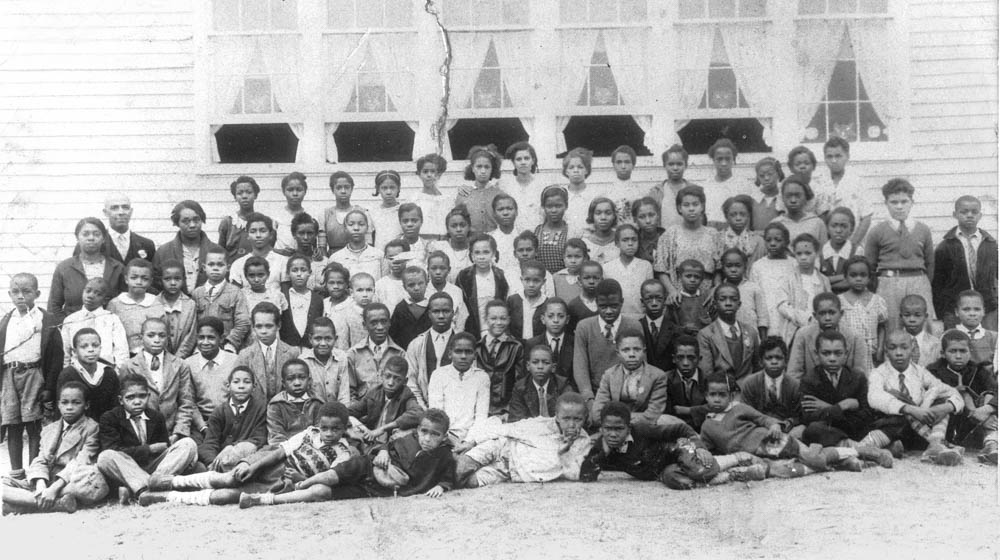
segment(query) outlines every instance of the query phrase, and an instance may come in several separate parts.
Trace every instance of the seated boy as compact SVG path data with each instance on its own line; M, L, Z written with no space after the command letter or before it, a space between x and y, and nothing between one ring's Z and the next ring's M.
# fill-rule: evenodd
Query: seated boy
M267 492L266 502L275 504L329 500L331 496L330 487L315 482L324 480L320 475L358 453L344 437L349 424L347 408L339 402L323 404L318 411L315 425L309 426L282 443L265 447L239 463L232 470L222 473L212 471L182 476L161 475L150 477L149 490L140 497L140 504L146 506L160 502L182 503L193 505L223 505L239 503L243 493ZM295 489L299 483L303 483L303 489Z
M487 373L474 365L476 339L472 334L465 332L454 334L451 343L451 363L434 370L428 384L428 401L429 407L443 410L451 420L448 434L450 442L454 445L463 441L472 427L485 421L489 414L490 400L490 379Z
M41 447L45 452L37 456L28 467L26 481L4 477L2 494L3 514L54 511L73 513L80 504L92 505L106 495L108 489L102 477L93 472L93 465L100 448L98 439L99 423L85 415L87 406L85 385L72 381L61 386L56 401L61 420L47 425L41 432Z
M567 305L569 314L568 332L573 334L578 323L587 318L597 315L598 311L596 296L597 287L603 278L603 269L600 263L588 260L583 262L579 268L579 280L580 294L569 301Z
M191 431L197 437L207 432L207 421L216 407L227 401L227 381L230 373L236 365L237 356L230 352L221 351L220 344L224 342L224 325L221 319L214 317L202 317L197 321L195 329L196 346L194 354L186 359L185 363L191 372L192 388L192 398L195 404L195 409L192 414Z
M428 301L426 297L428 280L426 270L416 266L408 266L403 272L403 285L408 297L399 302L392 311L389 329L389 337L402 348L406 348L412 340L432 326L428 310Z
M683 261L679 264L676 271L681 283L680 299L679 303L667 305L666 312L667 321L686 334L697 335L700 330L712 323L712 292L700 290L706 272L702 263L692 259Z
M298 358L293 358L282 365L281 374L283 390L274 395L267 404L267 416L268 444L273 445L286 441L289 437L314 424L323 402L312 391L311 375L307 364Z
M921 366L913 365L911 361L911 336L904 331L896 330L887 335L884 342L886 361L872 370L868 377L868 401L872 409L888 416L876 422L875 426L885 433L891 440L899 439L908 448L920 447L927 444L921 460L947 466L961 464L963 448L946 446L946 433L951 414L961 413L964 408L964 399L955 389L943 383Z
M474 488L502 482L550 482L558 479L579 480L581 466L591 447L591 440L583 429L587 416L587 402L577 393L564 393L557 401L555 418L532 418L509 424L483 425L483 429L470 432L468 441L455 448L456 453L468 451L459 457L456 477L459 487Z
M556 297L551 297L543 304L541 320L544 327L544 333L528 340L525 343L526 356L535 345L546 345L553 351L554 375L560 384L575 392L577 389L573 372L574 348L574 337L565 331L568 321L568 309L565 301Z
M667 373L667 404L666 412L683 420L696 430L700 430L701 422L704 416L705 396L705 374L699 370L700 352L698 341L693 336L682 334L673 340L673 361L676 368Z
M348 376L351 402L356 402L363 398L367 392L381 386L381 373L387 360L394 356L405 357L405 350L394 342L389 336L390 314L388 309L383 303L371 303L364 309L363 320L367 334L361 341L354 344L347 352Z
M787 376L799 381L806 372L812 371L820 365L816 342L818 336L821 331L836 331L843 334L846 342L846 360L845 365L853 371L865 373L865 358L867 351L867 346L863 338L841 324L842 310L839 297L832 292L822 292L813 298L812 304L815 321L797 331L791 344Z
M76 332L84 328L93 328L102 340L100 358L114 367L121 367L130 358L130 349L122 321L115 315L103 308L108 283L101 277L89 279L84 287L82 298L83 308L67 316L62 322L61 337L64 348L64 366L68 366L73 355L72 344Z
M522 343L506 333L511 319L506 304L499 300L491 300L485 305L486 332L476 345L476 361L478 366L489 375L491 381L490 416L504 416L507 412L513 386L516 381L525 377L524 370L524 352Z
M615 340L620 363L606 370L602 378L590 411L591 424L598 424L602 409L611 402L620 402L626 404L632 414L632 423L664 424L671 423L672 419L664 414L667 399L666 384L666 373L648 364L645 357L644 338L639 330L619 330Z
M967 290L959 293L955 311L958 322L954 328L966 334L970 337L971 362L982 365L992 372L998 337L997 332L988 330L981 325L984 315L984 298L979 292L972 290Z
M913 337L911 361L915 364L926 367L940 358L940 338L930 332L927 324L928 314L927 303L922 296L915 294L908 294L900 302L900 326Z
M788 349L782 338L777 336L771 336L763 341L760 348L761 361L763 369L739 380L741 402L780 422L783 431L802 440L802 427L799 420L801 395L798 382L786 376Z
M639 321L644 334L647 351L647 358L650 364L664 371L671 371L674 367L672 356L673 339L678 335L674 325L667 320L665 313L666 289L658 279L650 279L643 282L640 288L640 298L644 313Z
M547 344L539 344L532 347L528 352L526 361L527 375L514 384L508 408L507 422L514 422L525 419L539 416L550 417L555 414L555 406L558 396L566 390L565 382L561 383L554 375L555 366L552 349Z
M311 389L314 395L324 402L338 401L347 406L350 402L350 387L346 353L335 347L337 334L334 324L330 318L320 316L312 321L308 330L311 348L304 348L297 358L305 362L309 368L311 380Z
M954 329L943 333L941 341L941 358L927 369L938 379L957 390L965 402L965 414L951 416L947 433L948 441L961 444L971 440L975 446L981 444L981 451L978 457L980 462L997 465L997 394L998 390L996 377L982 366L971 361L971 342L966 334Z
M406 358L409 364L407 385L422 409L428 408L428 385L430 376L436 369L451 362L451 341L456 331L454 327L454 300L447 292L435 292L428 299L428 313L431 322L430 328L413 339L407 347Z
M228 269L225 252L218 247L217 250L206 252L204 266L207 279L205 284L194 289L190 294L196 304L198 319L209 317L216 317L222 320L224 326L222 350L236 354L243 346L251 327L250 310L245 295L241 289L227 280Z
M251 314L254 341L240 352L235 365L245 366L254 372L258 380L254 390L263 399L269 399L279 392L282 382L280 377L284 365L290 360L298 357L299 349L290 346L278 339L281 311L271 302L261 302L253 307Z
M510 313L510 324L509 331L512 337L519 340L527 340L544 333L545 329L542 320L546 298L543 292L544 281L546 270L541 262L532 260L519 263L521 267L520 274L521 284L519 289L507 298L506 303Z
M130 373L123 376L120 383L120 405L102 415L99 422L100 428L99 436L101 452L97 459L97 468L111 484L119 485L119 502L123 504L143 495L147 488L151 473L172 475L182 473L194 465L197 459L197 445L193 439L169 434L163 414L149 405L151 390L147 378L137 374Z
M697 333L700 352L700 369L707 375L722 373L729 375L733 380L739 380L749 375L760 367L758 349L760 344L758 331L754 325L750 325L737 321L736 316L741 303L739 287L729 284L721 284L714 290L713 300L718 318Z
M604 372L620 362L614 340L620 330L641 331L638 321L629 317L622 316L621 311L623 303L622 288L616 280L606 279L599 283L597 290L598 315L586 318L578 324L574 336L574 355L573 370L575 383L585 400L593 400Z
M204 441L198 447L198 458L211 471L226 472L267 443L266 406L260 397L252 395L255 379L253 374L247 367L239 366L230 372L227 383L229 396L228 401L224 404L215 408L207 420L207 429Z
M296 490L287 494L241 494L240 508L294 502L298 492L307 492L315 486L322 486L331 492L331 498L335 500L395 496L405 497L423 494L428 497L437 498L453 488L455 475L455 458L446 443L450 420L442 410L430 409L421 413L417 430L373 449L370 455L356 455L316 476L296 484ZM304 498L312 495L300 494Z
M358 449L383 443L394 437L397 431L411 430L417 426L422 410L414 395L406 385L407 381L408 364L406 358L399 356L391 356L385 363L382 373L382 385L368 392L361 400L353 402L348 406L351 426L349 433L352 439L361 440L366 444Z

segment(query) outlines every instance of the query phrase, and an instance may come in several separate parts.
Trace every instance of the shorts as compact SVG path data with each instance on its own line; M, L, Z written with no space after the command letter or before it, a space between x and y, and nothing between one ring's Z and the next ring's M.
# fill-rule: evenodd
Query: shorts
M32 422L42 419L43 415L41 399L41 394L44 389L44 376L40 368L36 367L16 371L12 368L4 368L2 375L2 387L0 387L0 425L13 425Z

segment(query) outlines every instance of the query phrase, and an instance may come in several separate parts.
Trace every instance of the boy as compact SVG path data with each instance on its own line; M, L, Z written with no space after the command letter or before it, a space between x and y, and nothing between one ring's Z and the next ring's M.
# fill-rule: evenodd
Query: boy
M431 374L440 367L450 364L452 339L456 332L453 321L454 313L453 308L454 304L451 296L444 292L437 292L429 297L427 313L431 322L430 328L413 339L407 347L406 356L409 363L407 385L422 409L428 408L428 385Z
M713 301L717 315L717 319L699 331L697 336L701 358L700 368L705 374L724 373L737 381L749 375L760 367L758 352L760 343L755 325L750 325L737 321L736 315L741 304L739 288L730 284L721 284L714 290Z
M76 332L84 328L93 328L98 334L102 342L101 347L100 359L114 367L120 367L130 358L130 352L127 336L120 319L102 307L107 289L107 282L102 278L94 278L87 281L82 296L83 308L67 316L63 321L60 334L63 342L64 366L69 366L72 355L71 343Z
M329 295L324 301L324 310L323 315L332 319L338 333L337 342L337 348L346 351L352 346L364 340L367 335L361 316L356 313L353 300L348 297L349 272L341 263L331 262L324 270L324 284Z
M249 368L239 367L230 372L228 379L229 395L226 403L215 408L207 421L208 427L204 440L198 447L198 458L210 471L226 472L267 443L266 404L252 395L255 378Z
M941 358L927 369L938 379L957 390L965 401L965 413L961 415L951 415L947 433L948 440L956 444L960 444L974 438L976 444L981 443L981 451L978 456L979 462L996 465L998 460L997 441L997 381L990 371L971 361L971 342L967 335L957 330L950 330L943 334L941 342Z
M664 371L669 371L673 369L672 351L673 341L677 334L675 326L666 320L664 313L666 297L666 289L658 279L648 279L643 282L640 288L640 299L644 312L639 321L643 331L647 353L647 358L650 364Z
M224 326L222 350L235 354L241 349L250 330L250 317L246 297L240 289L226 280L228 270L225 251L209 251L206 255L204 266L207 280L205 284L194 289L191 293L191 297L196 302L198 319L211 316L221 319Z
M475 349L477 365L490 376L490 416L506 415L511 393L515 381L524 377L524 353L522 343L510 336L507 332L510 322L510 316L506 306L501 300L490 300L485 307L485 322L486 332L477 344Z
M514 252L514 244L519 234L517 226L519 210L516 199L505 192L494 197L491 203L493 217L497 224L497 228L487 233L496 240L497 250L497 265L506 275L512 279L516 276L518 261ZM532 228L538 224L524 224L525 226L522 230Z
M233 262L230 268L229 281L246 289L250 287L247 268L247 263L255 257L262 259L266 262L262 292L272 293L280 290L281 283L288 280L286 273L288 258L273 251L274 229L271 218L255 211L247 217L246 222L247 235L251 244L251 252Z
M846 359L846 340L843 334L836 331L823 331L818 335L815 343L820 362L817 367L807 372L800 381L802 420L805 427L801 440L808 444L817 443L824 447L841 446L858 449L862 458L874 460L887 468L892 465L892 456L901 458L903 449L898 441L892 442L887 433L873 428L875 417L867 402L868 385L864 372L845 367ZM890 453L886 456L886 446Z
M512 248L513 259L504 260L502 252L500 258L501 267L509 283L509 293L516 293L521 289L520 280L520 263L528 261L538 260L538 237L530 231L524 230L514 239ZM555 291L553 278L546 268L542 292L547 298L555 296Z
M391 315L389 331L389 337L401 347L407 347L412 340L431 326L431 322L428 312L426 295L428 281L426 269L410 265L404 270L403 277L404 288L408 298L398 303Z
M467 450L465 454L459 456L456 477L460 487L473 488L504 482L550 482L558 479L579 480L581 466L591 447L591 440L583 429L587 415L587 403L578 393L564 393L557 401L555 416L550 418L531 418L511 424L499 424L483 430L454 451Z
M812 178L812 187L816 195L816 213L826 220L829 212L838 207L848 207L859 221L850 242L856 246L863 242L871 224L874 210L878 207L879 203L875 196L868 196L868 190L863 185L853 166L849 166L850 158L850 144L841 137L831 137L823 146L824 159L830 175L814 172Z
M790 378L800 380L806 372L814 370L820 363L816 342L817 338L821 331L835 331L843 334L846 342L846 366L852 370L864 374L867 346L864 340L847 327L839 324L842 317L841 301L838 296L832 292L824 292L814 296L812 304L814 321L797 331L791 345L789 363L787 372Z
M508 411L507 422L515 422L520 420L539 416L550 417L555 414L555 406L558 396L566 391L566 385L555 378L553 374L555 367L552 349L544 343L531 347L526 359L528 375L516 381L512 391Z
M352 428L349 432L352 438L363 441L362 449L389 441L398 432L417 428L423 410L407 386L408 365L406 359L400 356L394 356L387 359L381 375L382 385L368 392L360 401L353 402L348 408Z
M872 370L868 377L868 401L872 409L888 416L876 422L876 426L891 439L900 439L906 447L921 446L925 441L927 445L921 460L947 466L960 465L962 458L962 448L945 446L949 415L962 412L964 408L964 399L955 389L943 383L924 368L911 363L911 337L906 332L895 330L886 335L885 346L886 362Z
M162 318L150 318L143 322L141 328L141 350L119 371L122 377L131 374L139 375L146 379L149 393L148 406L158 411L164 418L171 442L191 436L192 417L196 410L193 395L191 371L187 364L165 350L168 337L167 325Z
M311 380L309 368L303 361L297 358L292 358L283 364L281 371L282 391L273 396L267 404L268 445L273 445L286 441L291 436L310 426L315 422L323 401L316 396L311 387Z
M141 328L145 320L151 318L161 318L164 314L163 306L154 295L146 292L152 283L153 266L150 262L143 259L133 259L126 267L125 283L128 290L109 302L107 307L108 311L118 316L125 328L131 354L135 355L142 350L142 339Z
M488 416L490 401L490 379L487 373L474 365L476 338L467 332L459 332L452 337L451 364L441 366L432 372L428 385L428 407L443 410L452 420L447 436L453 446L463 441L472 427L485 421Z
M243 263L244 272L243 281L243 292L246 297L248 306L252 309L256 304L267 301L274 304L280 311L285 312L288 308L288 303L285 295L281 292L280 285L269 284L270 264L263 258L251 254Z
M681 280L680 302L673 304L669 304L666 309L667 320L686 334L694 336L703 328L709 325L712 321L711 310L710 306L712 294L707 291L703 293L700 288L705 272L703 263L689 258L678 265L677 273Z
M900 323L902 328L913 337L911 361L915 364L925 367L937 360L940 356L940 339L929 331L927 323L927 304L921 295L911 294L904 297L900 303Z
M699 430L705 412L696 410L704 407L706 403L705 396L705 375L699 370L700 356L700 348L697 339L692 336L682 334L674 339L672 349L675 368L667 373L667 414L681 418L693 428Z
M989 233L977 227L982 215L982 207L979 199L965 194L956 200L953 216L958 222L957 226L948 231L934 252L935 268L932 283L935 312L944 322L946 328L952 328L958 321L954 314L958 301L958 293L967 289L973 289L984 295L984 309L987 319L987 329L996 330L998 250L997 242Z
M520 263L521 288L507 297L507 306L510 312L510 335L519 340L527 340L544 333L544 326L542 322L543 307L546 299L542 292L546 270L540 261L531 260Z
M385 304L387 308L394 309L397 304L406 298L406 294L402 280L402 275L410 256L410 245L401 239L395 239L388 242L385 247L385 263L383 267L383 276L376 281L375 291L376 289L375 301Z
M261 302L254 307L250 315L255 341L238 353L236 365L249 367L259 379L255 387L255 394L262 399L269 400L278 393L281 383L280 373L284 368L285 363L299 355L299 349L291 347L278 339L277 334L280 327L280 312L274 304L267 302Z
M220 344L223 339L224 326L221 320L215 317L205 317L198 320L195 327L196 341L196 353L184 361L191 373L192 387L192 396L195 406L191 419L191 431L196 441L206 433L208 419L216 408L227 400L227 382L230 372L236 367L237 355L220 350Z
M347 352L348 375L350 386L350 402L355 403L361 400L368 391L375 389L381 385L380 373L389 358L395 356L405 357L405 350L395 343L388 335L390 316L388 308L382 303L368 304L363 313L364 325L367 331L367 337L352 346Z
M121 378L120 405L101 416L99 423L100 427L99 438L102 451L97 458L97 468L110 483L121 485L119 489L119 502L125 504L143 495L147 489L151 473L168 475L179 474L189 469L197 461L197 445L191 438L170 436L164 416L152 406L148 407L150 395L150 388L146 376L128 373Z
M354 303L354 310L360 316L365 306L375 301L375 279L368 273L361 272L352 275L350 281L350 295Z
M408 496L422 495L436 499L454 487L455 459L446 443L446 436L449 426L448 416L442 410L432 409L422 413L418 430L372 450L372 455L354 456L322 473L296 485L296 491L281 495L245 494L240 495L240 508L262 505L294 502L299 494L317 486L329 492L332 499L337 500L369 497Z
M3 477L3 514L54 511L73 513L77 508L78 501L89 505L95 503L106 495L108 488L101 477L92 475L93 464L100 449L98 438L99 424L85 415L87 407L86 388L82 383L71 381L60 387L57 403L61 420L48 425L42 430L41 439L46 453L33 458L27 472L27 479Z
M323 402L339 402L345 405L350 404L350 395L349 378L346 353L335 347L337 336L335 325L329 317L316 317L309 328L311 348L304 348L298 357L307 364L310 374L312 391Z
M527 356L533 347L539 345L546 345L552 350L555 369L553 373L558 383L564 386L569 390L576 392L577 388L573 371L574 349L574 338L565 331L568 321L568 309L566 303L560 298L552 297L547 299L542 307L543 313L541 319L546 332L525 342L525 352Z
M318 409L316 423L277 445L264 448L242 461L233 469L225 473L207 472L181 476L160 475L151 477L149 489L140 499L140 504L146 506L161 502L181 503L195 505L223 505L240 503L243 494L249 492L283 492L279 495L268 493L261 501L270 504L329 500L331 494L329 487L315 483L324 480L320 475L357 454L344 437L348 424L348 414L345 406L339 403L325 403Z
M583 261L579 268L579 280L580 294L568 302L569 322L566 330L572 335L577 324L584 319L597 315L596 289L598 285L604 277L602 265L594 261ZM622 301L624 307L624 292Z
M453 302L454 312L453 323L456 330L463 329L469 313L465 304L462 291L456 284L447 281L451 270L449 256L442 251L436 251L430 254L427 261L430 283L427 290L431 294L444 292L450 295Z
M197 310L194 301L182 291L185 275L183 264L174 260L169 260L162 263L162 291L157 297L157 301L163 308L163 318L167 322L169 335L167 350L181 359L186 359L193 353L195 342L195 325L197 318Z
M766 415L774 418L782 424L782 431L801 439L801 433L804 428L800 427L800 398L799 383L785 375L788 355L788 347L780 337L775 336L764 339L760 347L760 361L763 369L739 380L740 396L742 402Z
M619 330L615 340L620 362L604 372L590 412L590 419L593 424L598 424L603 409L609 402L620 402L628 405L634 423L663 424L670 423L672 419L663 415L667 403L666 380L666 373L646 363L644 341L642 334L637 330Z
M971 343L971 362L983 365L992 371L995 353L997 346L998 336L997 332L985 329L982 325L982 320L984 316L984 298L980 293L973 290L967 290L959 293L955 310L957 321L955 328L969 336Z
M620 315L623 301L621 285L616 280L604 279L597 286L596 298L598 307L598 315L584 319L577 327L574 337L574 363L573 370L575 382L582 396L588 401L592 401L605 371L621 362L616 350L614 339L622 329L641 331L637 320Z

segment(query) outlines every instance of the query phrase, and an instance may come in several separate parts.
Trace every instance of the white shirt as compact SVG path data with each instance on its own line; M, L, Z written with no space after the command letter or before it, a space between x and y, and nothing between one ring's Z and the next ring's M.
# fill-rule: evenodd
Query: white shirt
M637 316L643 314L643 310L641 302L641 286L643 282L654 277L654 272L651 262L636 257L626 266L619 257L603 265L604 278L617 280L622 287L623 299L622 313L631 316Z
M229 405L232 410L234 414L238 416L241 412L245 410L248 405L248 401L243 401L245 402L239 404L235 403L231 398L229 401Z
M533 317L536 309L544 304L547 298L542 293L533 301L529 301L528 297L524 295L523 291L519 294L522 299L522 338L527 339L532 338L533 334Z
M784 374L780 375L777 377L773 378L766 374L764 376L766 389L769 393L772 392L780 397L781 391L781 385L783 380Z
M821 260L831 259L832 266L836 268L841 260L847 261L851 258L853 247L852 241L847 240L840 250L836 250L829 241L822 247L821 256ZM855 255L863 256L863 247L859 247Z
M966 328L962 323L959 323L954 327L958 330L966 334L973 340L979 340L985 336L985 330L981 324L973 329Z
M477 271L474 275L476 284L477 296L477 312L480 319L480 324L481 328L485 329L485 321L486 317L485 312L486 304L490 301L496 298L496 284L493 272L491 269L487 274L481 274Z
M37 306L33 306L23 316L15 309L9 319L3 357L3 361L7 363L14 362L24 362L28 363L37 362L41 359L41 338L43 314Z
M124 233L120 233L114 230L109 228L109 233L115 246L119 252L123 259L126 257L130 247L130 238L131 232L127 229Z
M550 348L554 352L558 351L561 352L563 346L565 345L567 337L566 332L558 336L554 336L547 332L546 333L546 339ZM559 357L556 354L553 359L557 362Z
M165 352L156 355L159 359L159 367L155 371L152 365L152 359L155 357L147 351L143 350L143 355L146 361L147 369L154 384L154 388L158 391L162 391L164 382L163 375L163 368L165 356Z
M308 314L312 296L312 293L308 291L303 295L293 289L289 289L288 294L288 304L290 309L294 326L298 333L303 334L306 332L308 325Z
M738 339L741 335L741 331L738 322L734 323L731 325L727 323L721 319L716 319L717 322L720 326L723 332L726 337L734 339Z
M611 338L613 341L616 337L619 329L621 325L622 319L621 315L614 321L616 322L611 323ZM603 336L606 330L608 324L604 320L599 318L598 324L600 328L600 334Z
M138 437L142 440L141 443L145 445L148 441L148 427L149 417L144 411L134 419L126 410L125 417L132 425ZM141 422L141 427L137 424Z
M431 339L436 358L436 362L439 367L445 355L447 347L448 341L455 332L453 328L449 328L448 330L442 333L432 330L431 331Z
M964 402L960 394L953 388L940 381L924 367L910 364L904 372L898 372L888 360L872 370L869 375L868 402L873 409L890 415L899 415L906 404L887 391L896 391L900 389L900 374L904 375L904 382L912 400L920 406L929 406L931 401L940 398L944 398L953 405L957 414L964 409Z
M957 230L956 236L962 243L967 256L968 254L970 246L973 254L978 256L978 249L982 241L982 236L978 228L973 234L967 235L960 230ZM978 263L970 262L966 257L966 266L969 277L972 282L975 282L973 271L973 266Z
M498 260L497 265L507 273L517 270L519 278L519 262L514 253L514 242L521 230L515 226L510 233L503 233L499 228L489 232L489 235L494 238L497 244L497 250Z
M274 342L270 346L266 345L258 340L262 353L265 359L265 366L274 369L276 365L276 359L278 339L276 338ZM269 348L270 350L270 365L266 362L268 355Z
M368 244L360 251L353 250L347 245L331 255L328 261L340 263L349 270L351 276L363 272L369 274L374 279L381 278L382 254L378 249Z
M275 289L280 291L280 283L288 280L286 271L287 263L287 257L272 251L264 258L268 263L269 267L269 275L266 281L266 287L270 289ZM244 268L246 261L254 255L248 253L231 264L229 274L229 280L242 286L248 288L249 284L244 275Z
M888 218L889 227L896 232L900 232L901 223L905 225L909 233L912 233L917 222L912 217L908 216L905 220L901 221L893 218Z
M444 410L451 420L449 433L460 439L464 439L470 428L475 424L485 421L489 414L490 391L490 379L486 372L475 366L460 374L454 365L450 364L437 369L432 373L428 386L428 407Z

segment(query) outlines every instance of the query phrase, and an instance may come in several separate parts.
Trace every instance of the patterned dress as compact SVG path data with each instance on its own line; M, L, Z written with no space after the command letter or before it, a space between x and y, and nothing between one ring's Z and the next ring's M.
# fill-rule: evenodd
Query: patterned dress
M879 323L885 323L888 319L888 308L885 299L880 295L867 292L861 299L853 303L843 294L839 295L843 313L840 325L845 325L863 338L867 345L867 352L864 357L865 371L870 371L874 367L872 356L877 346L877 331Z
M534 232L539 241L538 255L538 260L543 263L549 273L554 274L565 268L563 252L564 253L568 236L568 226L564 223L560 230L554 232L545 229L545 225L540 225L535 228Z
M706 291L711 288L714 275L720 264L721 248L720 234L717 230L704 226L694 230L689 229L683 226L676 226L666 230L659 240L654 261L654 270L658 273L666 273L674 287L680 290L680 280L676 273L677 266L686 260L696 260L702 263L706 273L700 289Z

